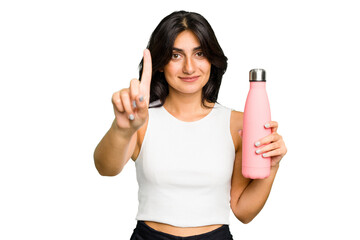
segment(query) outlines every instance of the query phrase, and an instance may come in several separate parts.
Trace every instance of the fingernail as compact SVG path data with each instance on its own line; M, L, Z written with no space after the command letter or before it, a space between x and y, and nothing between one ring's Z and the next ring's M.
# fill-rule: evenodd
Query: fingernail
M261 155L264 157L267 157L267 154L265 153Z
M134 115L132 114L130 114L129 117L130 120L134 120Z
M133 108L136 108L136 101L134 99L132 103L133 103Z
M270 126L270 124L268 122L266 125L265 123L265 128L269 128Z
M262 151L259 149L255 151L257 152L256 153L258 154Z
M141 103L144 99L144 97L142 96L140 96L139 100Z
M260 146L260 142L259 141L255 143L255 146Z

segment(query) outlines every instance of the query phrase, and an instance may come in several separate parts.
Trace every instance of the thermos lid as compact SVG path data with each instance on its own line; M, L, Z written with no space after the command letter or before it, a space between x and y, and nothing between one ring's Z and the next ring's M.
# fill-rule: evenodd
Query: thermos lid
M251 71L250 69L249 76L249 81L252 82L258 82L256 81L266 82L266 73L264 69L252 69Z

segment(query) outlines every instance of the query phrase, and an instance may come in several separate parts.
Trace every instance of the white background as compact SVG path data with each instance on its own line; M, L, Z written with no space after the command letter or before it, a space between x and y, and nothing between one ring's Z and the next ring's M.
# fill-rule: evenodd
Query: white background
M73 0L51 1L8 1L0 2L0 102L1 106L0 131L0 222L0 239L129 239L136 224L137 200L137 186L134 163L130 160L121 174L115 177L101 177L93 165L93 151L113 120L111 97L113 92L129 86L130 79L138 76L138 66L150 35L162 18L174 11L183 9L201 13L211 24L228 59L228 69L224 77L218 101L224 105L242 112L249 86L248 73L251 68L263 68L267 70L267 89L272 112L272 119L279 122L279 131L286 143L289 152L283 159L270 196L263 210L250 224L244 225L231 214L230 229L235 239L359 239L359 162L358 147L360 118L358 113L360 100L359 88L360 46L359 27L360 17L356 1L285 1L240 1L236 4L224 1L87 1Z

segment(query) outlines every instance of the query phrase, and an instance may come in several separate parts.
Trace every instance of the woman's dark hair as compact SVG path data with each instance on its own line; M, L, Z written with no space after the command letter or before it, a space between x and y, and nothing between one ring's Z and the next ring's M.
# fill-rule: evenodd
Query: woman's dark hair
M219 44L212 28L206 19L198 13L182 11L178 11L172 13L164 18L155 29L150 38L147 48L150 50L152 58L152 77L150 89L150 103L159 99L160 99L161 104L153 107L159 107L163 105L167 96L169 93L169 86L162 71L164 67L170 60L172 56L174 42L179 33L185 30L191 30L197 37L200 43L204 56L208 59L211 64L211 71L209 80L202 90L202 105L205 107L209 107L205 105L205 100L215 103L217 100L223 74L225 73L227 66L227 58L224 54ZM143 59L139 66L139 74L141 79L143 67Z

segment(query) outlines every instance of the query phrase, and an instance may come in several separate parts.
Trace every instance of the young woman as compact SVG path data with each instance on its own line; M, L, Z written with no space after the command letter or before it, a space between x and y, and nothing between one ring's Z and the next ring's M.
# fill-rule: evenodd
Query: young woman
M114 93L112 99L115 115L115 119L110 129L99 143L94 154L95 165L100 175L111 176L118 175L131 157L135 163L139 190L138 194L139 204L137 216L137 225L131 237L132 240L161 239L222 239L233 239L228 227L230 209L241 222L248 223L260 212L268 197L281 160L287 151L282 137L277 133L278 123L274 121L269 122L265 127L271 128L272 133L259 141L258 154L265 154L271 158L272 163L271 174L267 179L251 180L243 177L241 173L242 150L241 132L243 121L243 113L228 108L216 102L223 75L227 67L227 60L209 23L199 14L190 12L180 11L169 15L162 20L152 34L140 66L140 80L132 79L129 87Z

